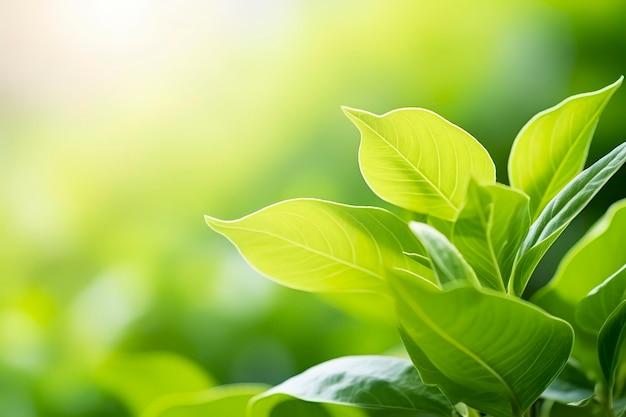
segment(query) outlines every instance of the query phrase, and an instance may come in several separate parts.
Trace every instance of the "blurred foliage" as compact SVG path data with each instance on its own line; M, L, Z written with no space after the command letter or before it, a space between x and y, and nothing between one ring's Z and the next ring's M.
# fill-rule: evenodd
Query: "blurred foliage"
M343 104L380 113L403 106L427 107L465 128L489 148L501 176L514 135L530 116L571 94L597 89L617 79L626 69L625 1L520 1L394 1L244 2L186 0L174 3L139 0L109 2L55 0L0 2L0 236L1 283L0 300L0 416L122 416L129 412L121 400L98 384L93 372L114 353L167 351L193 361L219 383L246 382L276 383L314 364L339 355L383 352L399 342L394 328L378 321L347 316L331 302L274 285L251 270L222 238L204 226L203 214L234 219L281 199L309 196L356 204L381 204L360 177L356 157L359 136L338 109ZM626 132L626 94L618 92L602 117L591 150L591 161L615 146ZM624 196L624 172L609 184L579 224L589 225L616 199ZM538 274L548 277L558 257L583 230L574 223Z

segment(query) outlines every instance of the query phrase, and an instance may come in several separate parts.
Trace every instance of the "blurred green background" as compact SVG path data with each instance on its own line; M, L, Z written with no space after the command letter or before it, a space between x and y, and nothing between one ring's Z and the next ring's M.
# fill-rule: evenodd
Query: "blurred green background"
M125 401L102 382L97 371L112 353L171 352L201 367L215 383L250 382L276 383L314 364L340 355L385 352L399 343L394 326L365 317L350 316L323 298L283 288L255 274L227 241L204 225L203 214L234 219L288 197L317 197L351 204L388 206L368 191L357 165L358 133L338 109L342 104L379 113L406 106L427 107L467 130L482 142L496 160L499 181L506 182L506 157L517 131L534 114L575 93L599 89L626 73L626 1L398 1L181 0L176 2L145 0L23 0L2 0L0 12L0 415L13 417L56 416L130 416ZM539 270L534 282L548 279L562 253L615 200L626 196L624 172L613 180L581 218L571 226ZM626 139L626 92L619 90L604 112L591 148L591 161Z

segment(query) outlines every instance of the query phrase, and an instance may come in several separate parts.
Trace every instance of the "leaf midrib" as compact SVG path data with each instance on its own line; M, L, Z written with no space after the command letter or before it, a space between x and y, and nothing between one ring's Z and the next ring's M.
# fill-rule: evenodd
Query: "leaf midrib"
M384 282L385 278L380 274L376 272L360 266L356 264L346 261L331 254L323 252L280 235L267 231L238 226L234 226L222 223L220 226L223 228L250 232L264 234L291 244L300 248L329 259L338 263L348 266L372 276Z
M518 402L512 387L509 386L508 382L501 377L496 371L471 350L466 346L462 344L453 337L447 333L429 318L427 314L421 309L417 303L409 303L408 305L414 306L414 309L426 324L441 337L472 359L495 377L505 388L509 395L509 399L511 403L514 412L520 409L520 405ZM402 295L406 302L407 298Z
M549 202L549 200L546 202L548 191L552 189L557 174L562 171L567 164L566 162L570 159L571 155L576 144L580 141L583 136L583 132L586 132L593 123L597 123L601 114L610 98L613 96L611 92L603 101L586 123L580 133L576 137L574 141L572 141L565 154L554 173L550 178L539 203L537 206L537 212L533 214L534 220L537 218L541 211ZM587 150L586 155L588 152L588 148L591 142L591 137L587 146ZM583 168L586 156L583 159ZM553 195L550 199L555 196Z
M390 141L389 141L378 132L372 128L369 124L360 119L358 119L372 132L377 136L399 155L419 176L423 178L438 195L456 212L458 212L458 208L434 183L424 174L403 154L402 154L398 148L392 145Z

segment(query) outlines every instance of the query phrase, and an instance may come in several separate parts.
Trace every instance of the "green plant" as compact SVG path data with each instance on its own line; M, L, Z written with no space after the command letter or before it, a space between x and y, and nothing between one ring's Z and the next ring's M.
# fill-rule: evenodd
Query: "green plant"
M495 167L487 151L468 133L429 110L414 108L396 110L381 116L345 107L344 112L362 133L358 160L366 182L377 195L421 220L408 223L383 208L351 206L313 199L298 199L281 202L232 222L206 216L208 225L231 240L254 269L286 286L312 292L341 292L354 297L367 297L372 308L388 309L396 317L409 360L382 356L346 357L321 364L249 400L248 417L268 417L287 400L297 399L320 404L320 415L345 416L470 416L487 415L495 417L590 415L622 416L626 407L626 367L622 359L626 329L626 252L623 248L626 236L626 199L616 203L598 223L564 258L554 278L528 301L521 297L539 261L567 226L626 160L626 142L583 170L594 129L605 106L623 79L596 92L574 96L532 118L516 137L509 160L509 186L495 182Z

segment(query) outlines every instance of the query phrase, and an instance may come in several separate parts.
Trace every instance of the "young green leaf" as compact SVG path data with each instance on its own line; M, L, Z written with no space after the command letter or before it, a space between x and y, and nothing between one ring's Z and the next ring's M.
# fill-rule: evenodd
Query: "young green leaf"
M425 248L431 263L432 269L439 284L445 284L460 280L479 286L480 284L471 266L466 262L458 251L448 240L444 235L428 224L415 222L410 222L410 228L417 237Z
M546 390L542 393L541 398L557 402L563 404L577 407L586 405L594 396L594 383L590 381L582 371L569 362L561 373Z
M623 143L579 174L554 197L541 213L535 222L531 225L530 230L521 247L518 262L515 269L515 274L510 282L509 291L516 295L521 295L526 286L533 271L542 257L562 232L569 224L583 209L608 180L616 173L626 160L626 143Z
M268 386L261 384L234 384L214 387L208 390L199 392L173 394L157 398L139 417L187 417L210 416L245 417L248 403L251 398L267 390Z
M590 334L597 335L609 316L622 301L626 299L626 262L620 269L601 284L592 290L585 298L580 301L575 310L575 318L577 325Z
M476 273L483 286L504 292L508 283L516 254L530 226L529 199L524 193L500 184L490 185L481 185L473 180L469 183L467 201L454 225L452 236L452 241Z
M539 397L563 368L568 360L573 340L573 332L568 323L548 315L541 310L524 301L508 297L496 291L471 287L460 287L444 291L433 290L415 280L395 276L391 281L395 294L400 324L411 343L407 343L407 349L424 382L438 386L453 403L462 402L471 407L495 417L521 416Z
M510 183L516 188L523 190L531 197L530 209L534 220L558 192L583 169L591 140L601 114L609 100L622 83L622 76L616 82L598 91L573 96L553 107L534 116L522 129L516 138L511 151L509 162Z
M413 416L419 412L437 416L451 416L454 408L447 398L437 389L423 384L411 361L398 358L379 356L354 356L335 359L313 367L254 398L251 403L249 417L269 417L273 409L282 402L296 398L305 401L348 406L372 410L384 410L398 416Z
M355 207L313 199L296 199L275 204L238 220L225 221L206 216L208 225L231 240L249 263L263 274L286 286L306 291L333 292L345 291L387 293L386 276L388 269L397 268L407 270L426 279L433 280L432 274L428 269L404 256L402 252L415 252L421 250L417 241L404 222L386 210L369 207Z
M150 352L152 353L129 354L119 354L110 358L97 369L96 380L99 385L122 400L135 415L139 415L154 402L167 395L186 393L193 393L207 389L214 384L203 370L191 362L180 356L164 352Z
M598 337L598 356L603 374L608 384L609 392L612 391L615 381L615 375L619 365L624 343L626 340L626 299L621 302L609 316L600 331Z
M623 247L626 240L626 200L622 200L613 204L605 214L563 258L552 281L533 296L531 300L552 314L556 315L572 323L576 323L574 313L576 305L592 291L626 263L626 252Z
M470 134L431 111L417 108L399 109L380 116L361 110L344 108L344 112L360 131L362 137L359 153L361 171L370 188L383 199L395 205L415 212L427 214L447 220L454 220L464 202L467 183L471 177L486 182L495 182L495 167L487 151Z

